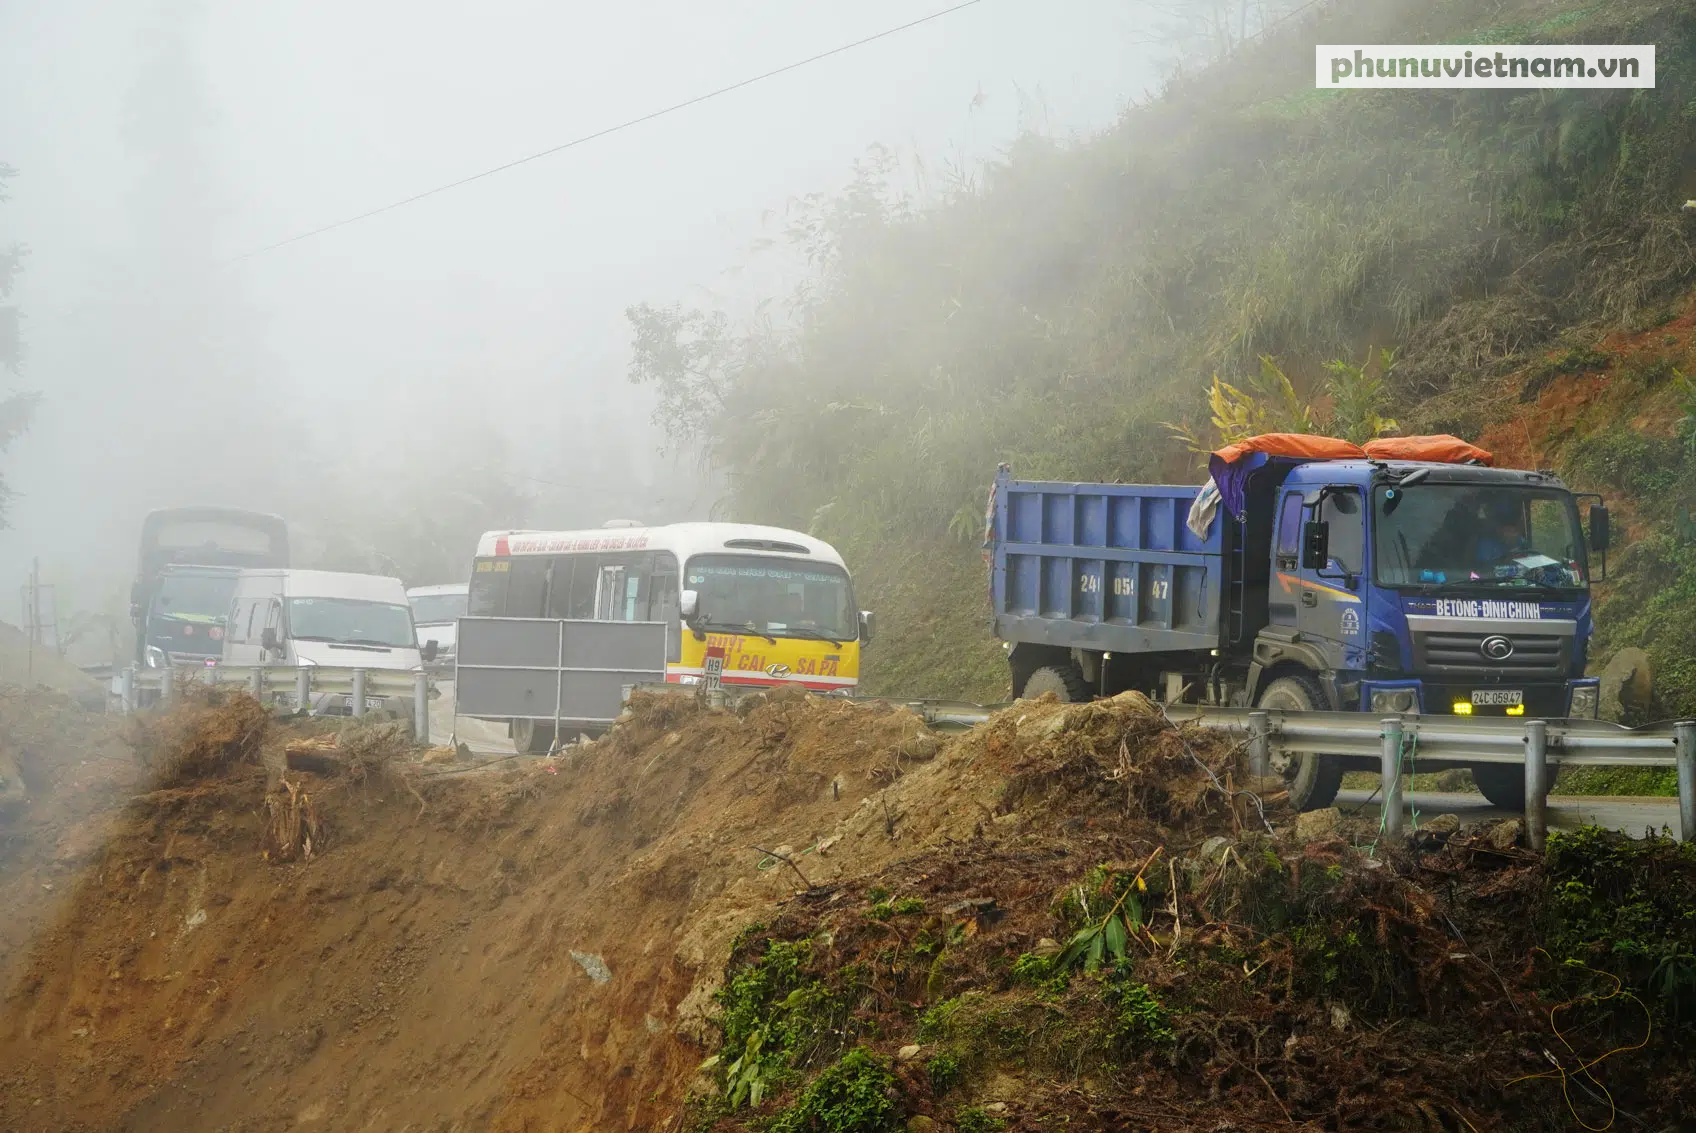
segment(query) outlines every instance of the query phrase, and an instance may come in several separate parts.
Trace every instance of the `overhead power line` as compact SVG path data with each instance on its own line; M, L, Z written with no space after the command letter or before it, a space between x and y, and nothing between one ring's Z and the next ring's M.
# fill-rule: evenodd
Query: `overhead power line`
M816 54L556 145L317 228L306 231L233 257L232 262L239 262L352 225L634 127L700 104L798 69L919 27L984 2L980 0L965 1L908 22Z

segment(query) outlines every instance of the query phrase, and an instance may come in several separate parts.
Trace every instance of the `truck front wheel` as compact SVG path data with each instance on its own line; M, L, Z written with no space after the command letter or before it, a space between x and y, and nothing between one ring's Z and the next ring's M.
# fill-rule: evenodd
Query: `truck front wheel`
M1340 790L1343 774L1342 762L1338 757L1308 753L1302 755L1274 756L1272 769L1283 777L1292 805L1299 811L1309 811L1331 806ZM1324 710L1327 702L1318 684L1306 676L1286 676L1271 682L1260 695L1258 707L1277 710L1307 712Z
M1036 699L1048 692L1054 692L1061 702L1085 702L1092 699L1092 691L1078 666L1072 663L1039 667L1027 677L1018 695L1022 699Z
M1489 763L1473 765L1471 769L1474 784L1482 795L1496 808L1520 813L1526 807L1524 766L1519 764ZM1548 784L1551 788L1559 771L1559 765L1551 763L1548 767Z

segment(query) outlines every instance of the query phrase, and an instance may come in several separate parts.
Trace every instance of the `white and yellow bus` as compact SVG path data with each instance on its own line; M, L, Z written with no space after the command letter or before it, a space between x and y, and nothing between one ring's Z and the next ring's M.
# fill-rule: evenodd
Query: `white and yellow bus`
M703 679L708 648L724 651L722 683L728 686L799 686L821 692L851 691L857 685L861 647L870 637L872 616L855 605L850 576L838 551L816 538L781 528L725 523L684 523L649 527L613 525L588 531L492 531L481 536L472 570L468 615L669 622L668 682L692 684Z

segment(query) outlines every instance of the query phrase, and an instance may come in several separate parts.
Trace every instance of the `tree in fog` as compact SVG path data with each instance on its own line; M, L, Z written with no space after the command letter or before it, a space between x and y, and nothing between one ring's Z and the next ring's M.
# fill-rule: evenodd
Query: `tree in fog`
M15 305L7 303L28 249L19 242L0 242L0 365L13 379L21 372L23 353L20 312ZM0 398L0 453L27 428L38 399L35 393L13 391ZM4 478L0 475L0 527L5 525L6 505L12 494ZM7 199L5 188L10 178L16 176L16 170L0 162L0 203Z

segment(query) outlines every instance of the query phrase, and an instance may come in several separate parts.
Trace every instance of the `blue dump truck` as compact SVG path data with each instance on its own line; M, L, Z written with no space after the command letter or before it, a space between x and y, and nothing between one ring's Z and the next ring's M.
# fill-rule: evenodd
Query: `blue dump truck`
M1553 473L1490 468L1490 455L1453 438L1400 438L1379 450L1436 459L1397 459L1328 439L1273 434L1216 452L1205 487L1018 481L1004 464L997 475L985 523L995 632L1008 650L1014 696L1030 698L1051 692L1070 702L1136 689L1164 701L1283 709L1553 718L1596 716L1600 682L1584 677L1591 631L1590 554L1605 566L1609 517L1600 497L1573 494ZM1304 811L1332 804L1349 758L1307 755L1280 765L1293 804ZM1477 788L1498 807L1523 807L1523 768L1498 764L1472 768Z

